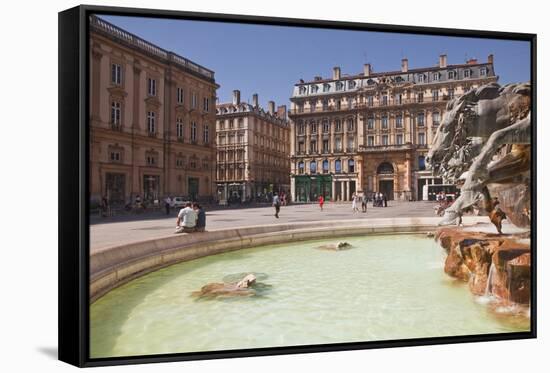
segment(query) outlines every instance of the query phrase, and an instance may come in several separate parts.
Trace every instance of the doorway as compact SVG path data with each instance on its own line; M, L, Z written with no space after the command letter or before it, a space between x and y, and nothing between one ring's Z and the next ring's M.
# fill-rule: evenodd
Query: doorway
M380 180L379 183L379 189L378 191L384 194L388 200L393 200L394 198L394 185L393 180Z

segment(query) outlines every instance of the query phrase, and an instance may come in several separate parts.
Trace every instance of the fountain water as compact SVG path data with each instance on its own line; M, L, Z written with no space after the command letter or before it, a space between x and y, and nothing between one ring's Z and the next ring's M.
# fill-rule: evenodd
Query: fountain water
M492 291L494 282L494 277L496 273L496 267L495 265L492 261L491 264L488 274L486 287L485 292L485 297L489 297L493 295Z

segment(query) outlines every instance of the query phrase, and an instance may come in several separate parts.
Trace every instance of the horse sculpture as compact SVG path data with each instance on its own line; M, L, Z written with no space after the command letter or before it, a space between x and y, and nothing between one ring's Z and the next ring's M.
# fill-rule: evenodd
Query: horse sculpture
M438 129L426 161L429 167L449 182L457 184L461 190L460 196L446 211L440 225L454 224L459 220L463 212L479 202L484 202L487 210L491 204L491 198L488 187L495 184L507 186L530 182L531 102L531 83L510 84L503 86L491 83L469 91L449 102L441 124Z

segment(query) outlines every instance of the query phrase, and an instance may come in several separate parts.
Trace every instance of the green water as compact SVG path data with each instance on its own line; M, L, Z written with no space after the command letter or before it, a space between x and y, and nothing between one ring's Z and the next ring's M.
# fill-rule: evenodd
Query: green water
M465 284L451 279L443 271L444 252L430 239L413 235L356 237L278 245L243 250L207 257L171 266L147 275L112 291L91 306L91 358L103 357L316 344L508 332L529 330L529 319L523 316L495 313L473 296ZM190 294L208 283L237 278L239 273L258 273L258 280L265 285L260 296L225 299L198 299ZM353 243L354 248L343 251L327 251L315 249L321 244L343 240Z

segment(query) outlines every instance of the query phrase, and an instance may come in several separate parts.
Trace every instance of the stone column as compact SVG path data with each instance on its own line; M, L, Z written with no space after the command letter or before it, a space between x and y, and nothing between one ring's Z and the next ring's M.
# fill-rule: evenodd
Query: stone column
M336 183L334 179L332 179L332 183L331 198L332 201L336 201L336 193L335 186L336 188Z
M323 133L322 123L320 120L316 125L317 127L318 135L317 146L317 150L318 154L322 154ZM321 172L322 174L322 169Z
M347 119L345 119L343 125L343 135L342 144L343 152L346 153L347 153Z
M305 122L306 137L305 140L305 152L308 156L310 153L310 142L311 138L310 124L309 122Z
M290 178L290 184L291 184L290 188L291 198L292 202L295 202L296 200L295 180L295 179L294 175L293 177L292 175Z

